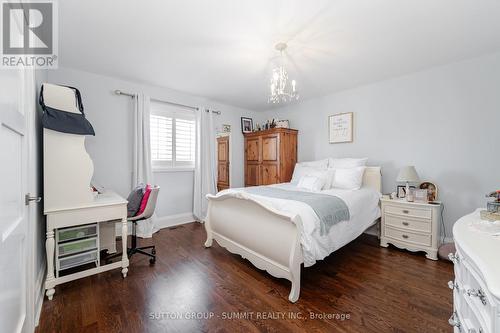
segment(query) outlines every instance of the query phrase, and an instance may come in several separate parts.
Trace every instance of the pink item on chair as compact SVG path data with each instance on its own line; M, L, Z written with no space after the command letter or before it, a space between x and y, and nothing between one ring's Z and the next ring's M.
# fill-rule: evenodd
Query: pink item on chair
M145 192L143 196L139 210L136 215L137 216L141 215L144 211L147 205L148 201L151 191L151 185L148 184L145 189Z

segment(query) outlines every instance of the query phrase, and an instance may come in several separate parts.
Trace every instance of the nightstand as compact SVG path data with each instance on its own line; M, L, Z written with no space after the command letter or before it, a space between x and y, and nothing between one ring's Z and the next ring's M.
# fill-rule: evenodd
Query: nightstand
M389 243L399 248L406 249L412 251L425 251L427 259L438 260L437 254L439 245L440 229L441 203L432 204L428 203L410 202L399 199L381 199L381 207L382 213L380 246L387 247Z

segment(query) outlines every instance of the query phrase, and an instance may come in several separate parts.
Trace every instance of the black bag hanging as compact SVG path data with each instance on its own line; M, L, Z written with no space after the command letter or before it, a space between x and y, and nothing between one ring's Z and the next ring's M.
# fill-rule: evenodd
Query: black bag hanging
M39 103L43 109L42 122L43 127L49 129L65 133L84 135L91 135L95 136L94 130L90 122L85 117L84 110L79 90L76 88L68 86L63 86L72 89L75 93L76 103L81 114L56 109L45 105L43 94L43 85L42 85L39 98Z

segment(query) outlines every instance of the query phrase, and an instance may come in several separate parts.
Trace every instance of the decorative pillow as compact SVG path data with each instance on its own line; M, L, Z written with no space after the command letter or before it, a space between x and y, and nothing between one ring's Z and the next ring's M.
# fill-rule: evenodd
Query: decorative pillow
M127 199L128 203L127 204L127 216L130 217L135 216L138 211L139 211L143 197L143 193L145 188L145 184L139 184L137 187L132 190Z
M144 211L147 205L148 200L151 192L151 186L148 184L145 189L143 197L141 203L140 208L136 215L137 216L141 215Z
M361 166L362 167L358 167L346 169L335 169L333 185L334 188L344 189L351 190L357 190L361 188L362 184L365 167Z
M291 183L295 184L299 184L298 183L302 177L306 175L313 174L319 171L319 172L327 170L324 167L324 169L312 167L305 166L298 162L295 166L294 171L292 177Z
M320 191L323 187L325 183L325 179L321 177L312 176L310 175L306 175L301 178L297 186L299 188L305 189L309 191L316 192Z
M329 159L321 159L323 160L310 161L302 162L298 163L303 166L310 167L318 168L323 169L327 168L328 166Z

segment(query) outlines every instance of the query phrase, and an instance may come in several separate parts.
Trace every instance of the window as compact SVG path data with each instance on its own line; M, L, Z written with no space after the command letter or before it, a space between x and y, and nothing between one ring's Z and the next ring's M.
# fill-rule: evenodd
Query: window
M172 106L166 103L151 101L150 129L151 137L151 154L152 164L154 169L181 168L194 168L195 162L196 121L194 111L178 107Z

